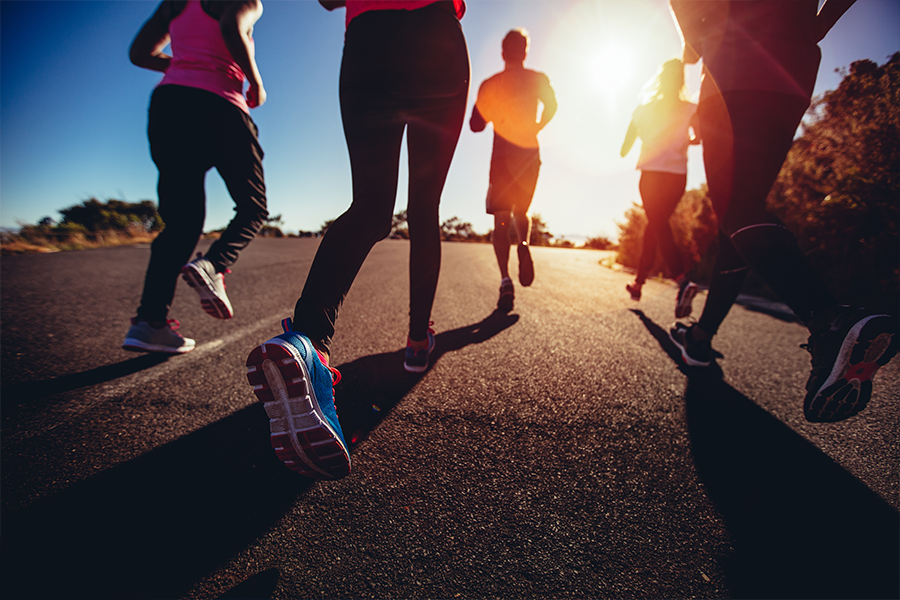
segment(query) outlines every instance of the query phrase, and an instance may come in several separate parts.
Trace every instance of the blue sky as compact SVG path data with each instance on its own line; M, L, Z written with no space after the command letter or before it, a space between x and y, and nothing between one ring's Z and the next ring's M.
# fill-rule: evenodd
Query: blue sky
M127 56L131 40L158 3L139 1L4 0L0 2L0 226L34 223L46 215L59 220L58 210L91 198L136 201L156 198L156 173L146 140L146 113L150 96L161 75L132 66ZM638 201L637 147L623 160L618 153L641 86L663 61L680 55L680 42L665 0L470 0L463 24L472 63L469 114L479 83L502 68L499 40L513 27L526 27L533 38L527 66L547 73L560 101L557 116L540 135L543 167L532 207L556 236L616 236L616 225L632 201ZM257 58L268 93L268 103L251 113L260 130L271 214L283 214L286 231L314 230L346 209L350 201L350 169L340 121L337 88L344 29L344 10L328 12L313 0L264 0L264 13L255 30ZM865 57L880 64L900 48L900 3L895 0L858 0L822 43L823 57L816 93L835 88L841 79L833 71ZM442 220L457 216L483 234L493 226L484 210L492 134L475 134L464 127L440 208ZM223 227L232 216L232 203L217 173L207 174L207 230ZM693 188L705 180L699 148L691 148L688 186ZM395 213L406 206L406 171L402 172ZM699 69L690 68L687 75L692 92L699 86Z

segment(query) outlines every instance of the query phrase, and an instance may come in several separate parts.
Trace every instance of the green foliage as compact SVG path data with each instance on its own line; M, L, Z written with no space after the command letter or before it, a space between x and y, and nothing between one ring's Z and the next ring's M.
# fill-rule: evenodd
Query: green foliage
M895 312L900 301L900 279L898 230L900 226L900 65L900 53L896 53L881 67L868 60L853 62L837 90L828 92L814 102L802 135L795 141L768 199L768 206L797 236L802 248L842 302L863 304Z
M548 225L544 222L539 214L531 215L532 223L529 244L533 246L550 246L552 245L551 241L554 236L549 231ZM510 227L511 235L515 235L512 228Z
M441 236L443 241L472 241L477 240L481 237L475 232L471 223L461 221L458 217L455 216L441 223Z
M119 200L111 199L104 203L94 198L90 198L82 203L57 211L64 217L59 226L70 225L80 225L90 232L94 233L104 231L121 231L134 228L138 228L146 232L153 232L160 231L164 225L157 212L155 203L149 200L145 200L138 203L130 203Z
M407 211L404 210L393 215L392 220L391 232L390 237L395 238L408 239L409 237L407 218Z
M637 269L641 256L643 237L647 224L647 217L642 206L632 202L632 206L624 213L625 221L621 223L616 223L619 232L618 237L618 245L617 262L628 268Z
M615 248L616 244L604 236L599 236L595 238L589 238L584 242L583 247L586 248L600 250L610 250Z
M282 214L267 217L258 234L261 237L270 237L281 238L285 236L281 228L283 224Z

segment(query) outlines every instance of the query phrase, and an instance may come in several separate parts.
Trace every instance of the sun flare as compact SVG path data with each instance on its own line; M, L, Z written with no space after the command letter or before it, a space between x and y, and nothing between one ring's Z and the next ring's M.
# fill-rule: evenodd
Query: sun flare
M599 91L603 91L610 95L615 94L630 83L634 76L634 71L636 60L633 50L625 45L615 42L609 42L600 48L591 59L589 64L591 84Z

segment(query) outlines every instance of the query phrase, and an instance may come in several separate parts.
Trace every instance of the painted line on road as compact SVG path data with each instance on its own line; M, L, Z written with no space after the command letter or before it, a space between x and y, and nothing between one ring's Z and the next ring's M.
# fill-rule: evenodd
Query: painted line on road
M180 356L176 356L155 368L144 371L128 381L118 381L105 384L97 397L97 401L103 401L136 387L142 387L169 374L176 369L184 367L203 358L210 353L247 337L251 337L258 331L266 327L279 330L274 335L281 333L278 319L267 317L221 338L205 342L195 347L192 351ZM278 313L283 315L285 310Z
M46 420L48 410L58 418L50 419L53 423L46 427L35 427L35 423L23 423L19 425L25 430L16 431L3 430L4 439L9 442L28 440L42 435L91 410L101 404L124 395L129 391L148 387L156 381L168 376L177 369L187 367L215 351L246 338L255 336L261 329L270 328L275 332L270 337L281 333L279 324L280 320L274 317L267 317L221 338L202 343L193 350L180 356L174 356L167 361L149 369L126 376L121 379L95 385L96 393L86 391L80 401L72 401L59 405L50 407L41 413L42 419ZM277 314L289 314L293 309L287 309ZM247 388L248 394L252 393L249 384ZM252 348L248 347L248 353Z

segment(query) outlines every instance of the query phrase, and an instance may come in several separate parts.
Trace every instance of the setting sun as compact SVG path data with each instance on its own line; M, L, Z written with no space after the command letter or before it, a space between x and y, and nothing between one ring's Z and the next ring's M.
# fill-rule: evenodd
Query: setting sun
M629 84L634 77L635 55L634 50L620 43L613 41L603 45L591 59L589 65L589 74L591 83L596 90L603 92L611 98L616 96L620 90Z

